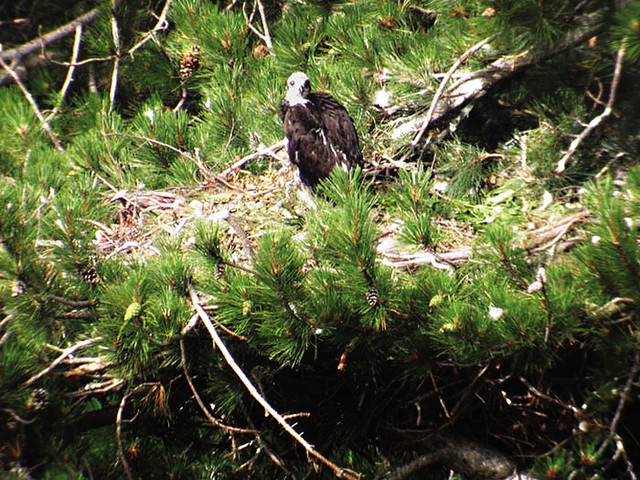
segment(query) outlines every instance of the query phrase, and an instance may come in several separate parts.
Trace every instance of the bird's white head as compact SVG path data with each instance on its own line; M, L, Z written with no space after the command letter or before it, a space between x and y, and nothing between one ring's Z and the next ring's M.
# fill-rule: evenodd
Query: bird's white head
M289 105L303 104L307 102L306 98L310 91L310 82L308 76L302 72L295 72L290 75L287 81L287 92L285 98Z

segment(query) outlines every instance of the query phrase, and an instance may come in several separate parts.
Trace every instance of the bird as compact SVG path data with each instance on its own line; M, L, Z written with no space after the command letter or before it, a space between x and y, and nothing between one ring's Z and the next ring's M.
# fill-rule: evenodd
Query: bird
M295 72L289 76L286 86L286 94L280 105L279 116L283 123L289 159L297 167L300 179L303 184L313 188L322 180L326 178L336 166L346 169L363 165L363 157L357 132L352 118L344 106L328 93L311 91L311 85L308 76L302 72Z

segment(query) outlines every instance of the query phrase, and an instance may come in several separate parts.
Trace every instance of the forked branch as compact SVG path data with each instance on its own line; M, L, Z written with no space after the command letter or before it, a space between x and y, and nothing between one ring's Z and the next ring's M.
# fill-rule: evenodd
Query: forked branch
M315 458L330 468L337 478L342 478L350 480L357 480L361 478L361 474L339 467L321 454L294 429L283 417L279 412L275 410L259 392L241 368L236 362L218 334L210 318L200 303L197 293L192 286L189 286L189 292L192 304L209 333L215 345L220 351L227 363L238 377L254 399L280 424L283 429L305 448L309 455Z
M616 99L616 95L621 73L623 60L625 55L625 49L624 45L618 50L613 77L611 83L609 97L603 112L599 115L595 117L588 123L586 127L571 143L568 150L562 157L558 164L556 171L559 174L564 172L567 163L573 156L582 143L591 133L595 129L605 120L610 116L613 111L613 105Z

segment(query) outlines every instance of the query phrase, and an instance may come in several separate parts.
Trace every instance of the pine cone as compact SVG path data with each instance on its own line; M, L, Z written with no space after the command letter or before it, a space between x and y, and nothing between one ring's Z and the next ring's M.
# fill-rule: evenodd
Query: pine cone
M79 272L80 275L85 282L92 285L96 285L100 282L100 278L97 269L97 255L91 255L87 260L85 264L80 267Z
M201 52L198 46L191 46L183 56L180 62L180 67L179 71L180 77L184 80L188 79L200 66L199 56Z

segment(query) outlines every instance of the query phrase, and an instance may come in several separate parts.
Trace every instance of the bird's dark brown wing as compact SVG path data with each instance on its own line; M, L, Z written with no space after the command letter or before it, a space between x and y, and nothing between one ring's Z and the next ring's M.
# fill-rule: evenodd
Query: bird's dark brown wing
M301 104L290 106L286 109L284 120L284 127L285 135L288 141L288 152L290 160L298 167L302 182L310 186L315 186L321 179L326 178L339 161L340 156L324 132L318 119L310 109Z
M306 97L309 102L309 107L318 119L329 141L339 153L343 153L348 167L358 165L362 165L363 159L358 136L353 120L344 106L339 103L336 99L327 93L319 92L312 92Z

